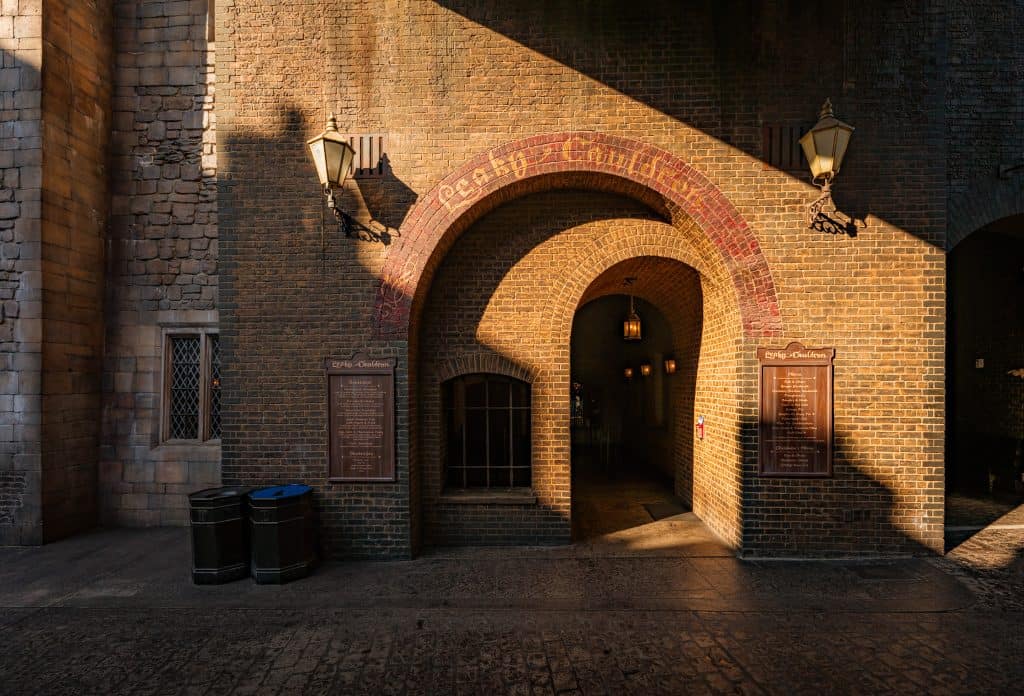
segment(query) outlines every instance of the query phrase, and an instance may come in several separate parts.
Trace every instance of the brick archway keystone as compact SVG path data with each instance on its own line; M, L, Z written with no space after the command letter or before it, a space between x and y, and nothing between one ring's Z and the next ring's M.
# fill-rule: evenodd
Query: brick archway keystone
M439 183L417 203L403 224L383 266L375 302L374 319L376 333L383 339L408 339L414 299L424 293L434 267L460 231L495 206L524 192L570 186L601 189L636 197L656 206L671 219L683 215L692 218L719 251L735 287L745 335L751 338L782 336L782 322L773 279L754 233L724 194L702 174L672 153L638 141L596 132L566 132L536 136L504 144L472 158Z

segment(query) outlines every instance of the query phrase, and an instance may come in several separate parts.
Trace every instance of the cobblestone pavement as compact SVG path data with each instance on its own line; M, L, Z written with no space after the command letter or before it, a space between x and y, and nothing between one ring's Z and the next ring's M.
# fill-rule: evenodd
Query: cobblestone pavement
M0 661L4 693L128 693L132 694L281 693L581 693L608 694L631 693L1019 693L1022 674L1022 617L991 613L883 614L644 612L477 612L454 610L111 610L48 608L22 614L6 627L8 636Z
M72 693L175 694L353 693L380 694L871 693L1020 693L1024 678L1024 609L1019 604L1024 531L1012 516L1001 529L979 532L944 558L854 563L741 562L709 542L632 551L617 547L436 551L412 562L328 564L306 579L283 586L257 586L247 581L212 587L194 587L188 579L188 549L183 530L105 531L34 549L0 549L0 694Z

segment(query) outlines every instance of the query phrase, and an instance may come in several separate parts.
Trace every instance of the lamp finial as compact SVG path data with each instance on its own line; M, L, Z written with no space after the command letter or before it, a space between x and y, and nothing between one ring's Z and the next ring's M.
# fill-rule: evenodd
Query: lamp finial
M331 132L338 132L336 118L333 110L328 117L326 127L326 131Z
M819 120L825 118L834 116L833 111L833 107L830 98L826 98L821 108L819 115Z

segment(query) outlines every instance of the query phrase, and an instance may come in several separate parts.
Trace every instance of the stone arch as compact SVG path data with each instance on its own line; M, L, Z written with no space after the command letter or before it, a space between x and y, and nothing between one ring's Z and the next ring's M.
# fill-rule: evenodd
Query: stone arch
M951 251L962 241L976 231L982 229L999 220L1017 215L1024 214L1024 187L1018 186L1002 185L984 187L984 191L972 190L960 194L950 201L946 239L946 252Z
M719 254L735 291L744 333L747 338L782 336L781 313L771 272L753 231L724 194L701 173L668 151L634 140L597 132L565 132L531 137L498 146L464 163L421 199L406 219L382 269L375 302L374 329L382 339L410 339L411 327L437 266L461 232L487 212L505 202L532 192L560 188L579 188L620 193L642 201L675 225L687 219L694 221Z

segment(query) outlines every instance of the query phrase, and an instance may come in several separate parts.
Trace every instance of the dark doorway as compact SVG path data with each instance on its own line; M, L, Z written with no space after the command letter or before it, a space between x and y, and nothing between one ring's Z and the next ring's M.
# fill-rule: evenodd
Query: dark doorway
M947 265L947 450L946 462L947 526L967 531L972 527L986 525L1020 502L1024 493L1024 301L1024 215L1001 220L969 236L949 253Z
M571 427L572 447L573 539L587 539L642 525L687 510L674 494L675 467L673 453L673 400L664 360L674 359L672 331L668 321L654 305L636 297L632 300L642 323L640 340L624 340L623 323L630 311L630 296L616 293L593 300L578 310L573 327L571 353L572 376Z

